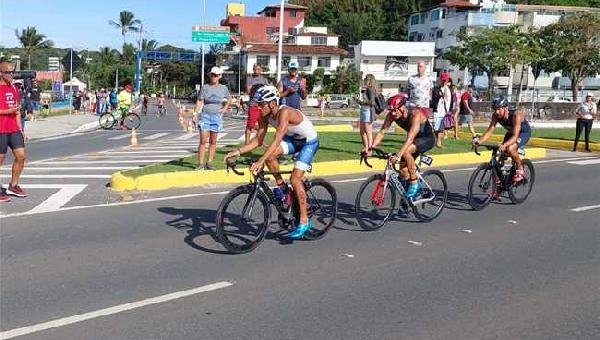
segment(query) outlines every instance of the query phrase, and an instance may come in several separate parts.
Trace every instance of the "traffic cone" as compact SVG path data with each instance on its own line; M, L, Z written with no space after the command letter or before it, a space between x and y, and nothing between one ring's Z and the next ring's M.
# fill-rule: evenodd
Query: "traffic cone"
M137 146L138 144L137 133L135 128L133 128L131 132L130 146Z

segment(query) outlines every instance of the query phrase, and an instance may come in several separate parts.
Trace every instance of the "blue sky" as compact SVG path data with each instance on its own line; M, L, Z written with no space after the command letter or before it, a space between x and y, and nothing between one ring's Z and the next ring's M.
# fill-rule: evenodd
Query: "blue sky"
M122 45L122 38L119 30L109 26L108 20L117 20L121 10L129 10L144 23L145 38L158 40L159 45L166 44L195 49L200 49L200 43L191 43L191 25L202 24L203 0L197 0L104 0L96 1L84 0L80 1L54 0L0 0L0 47L15 47L19 45L14 33L16 28L22 29L28 26L34 26L54 42L56 47L82 49L86 48L96 50L103 46L108 46L119 49ZM206 25L219 25L220 20L225 17L226 3L239 1L215 0L206 0ZM266 5L277 4L279 0L246 0L246 15L254 15ZM138 36L128 35L127 42L137 41Z

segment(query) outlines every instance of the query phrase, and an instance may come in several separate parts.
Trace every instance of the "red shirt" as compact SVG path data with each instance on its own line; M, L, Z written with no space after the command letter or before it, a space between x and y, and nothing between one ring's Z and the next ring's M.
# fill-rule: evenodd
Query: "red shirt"
M12 85L0 84L0 110L5 110L14 107L18 106L20 100L18 90ZM20 114L21 113L17 112L13 115L4 114L0 114L0 133L10 133L19 131L19 128L17 120Z

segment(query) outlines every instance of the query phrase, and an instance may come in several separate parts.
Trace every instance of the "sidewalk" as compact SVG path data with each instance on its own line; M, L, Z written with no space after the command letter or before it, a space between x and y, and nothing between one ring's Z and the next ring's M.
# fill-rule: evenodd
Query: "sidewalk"
M30 140L51 137L73 133L94 130L98 127L98 116L91 114L74 114L72 115L67 115L43 118L39 118L35 121L27 121L25 127L25 133Z

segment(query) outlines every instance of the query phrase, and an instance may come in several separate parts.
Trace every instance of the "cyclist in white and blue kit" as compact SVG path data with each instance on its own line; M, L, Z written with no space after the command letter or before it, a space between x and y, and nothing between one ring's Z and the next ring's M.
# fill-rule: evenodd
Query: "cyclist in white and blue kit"
M299 220L295 228L287 235L292 238L300 238L314 225L308 218L306 198L306 193L302 181L303 176L306 171L310 170L313 159L319 147L319 142L317 133L311 122L301 111L285 105L279 105L279 92L275 86L265 85L258 89L254 98L257 102L261 110L261 115L257 135L242 147L227 154L225 160L233 158L262 146L267 132L268 124L273 125L276 129L273 141L262 156L250 167L253 172L261 171L265 164L274 175L279 190L285 192L287 188L283 179L279 172L278 156L288 154L298 154L290 179L291 184L299 206Z

